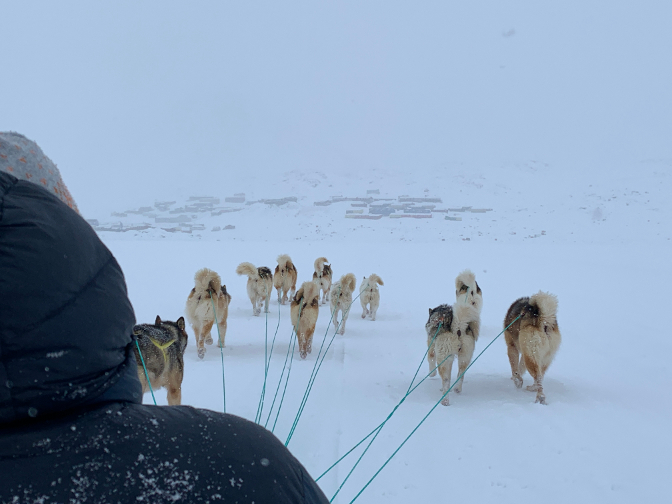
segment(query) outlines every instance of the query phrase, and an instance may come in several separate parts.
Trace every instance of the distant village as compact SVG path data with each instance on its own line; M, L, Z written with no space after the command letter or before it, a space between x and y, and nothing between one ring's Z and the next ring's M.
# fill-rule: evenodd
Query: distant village
M276 199L246 200L245 193L238 193L224 199L223 205L220 198L207 196L190 196L186 202L180 204L176 201L157 201L153 205L111 214L112 220L105 222L95 219L87 219L93 228L100 232L117 232L142 231L153 228L172 233L191 233L207 230L204 218L219 216L224 214L245 211L246 207L257 204L279 206L298 201L297 197L287 197ZM380 198L380 190L368 190L365 197L355 197L333 196L327 200L314 202L313 206L342 206L344 210L344 217L350 219L380 220L384 218L395 219L421 219L440 218L451 221L461 221L464 213L480 214L493 211L489 208L459 207L455 208L443 207L441 198L402 195L395 198ZM224 226L212 226L210 231L215 232L236 229L232 224Z

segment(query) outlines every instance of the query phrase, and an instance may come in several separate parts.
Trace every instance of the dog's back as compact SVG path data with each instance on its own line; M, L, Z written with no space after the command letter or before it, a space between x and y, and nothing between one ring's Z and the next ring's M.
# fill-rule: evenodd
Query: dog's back
M528 364L528 355L532 358L543 368L542 373L549 366L559 346L561 339L557 318L557 298L553 294L540 292L530 297L520 320L519 339L519 345L526 358L526 364Z
M291 288L295 288L297 277L297 271L289 255L284 254L277 257L278 264L275 269L274 276L274 288L282 288L284 287L287 292Z
M222 285L220 276L215 272L207 268L203 268L195 273L195 286L189 294L186 306L186 311L187 319L191 325L200 327L204 324L215 320L215 315L212 309L214 304L218 321L225 317L231 297L226 290L226 286Z
M307 355L312 349L312 340L315 327L319 312L319 299L320 291L319 287L316 283L312 282L304 282L300 288L292 299L290 310L291 321L296 333L299 345L300 358L305 359Z
M352 294L356 287L356 278L353 273L349 273L344 275L336 282L331 285L331 303L332 309L338 305L339 306L345 303L342 309L347 309L352 301Z

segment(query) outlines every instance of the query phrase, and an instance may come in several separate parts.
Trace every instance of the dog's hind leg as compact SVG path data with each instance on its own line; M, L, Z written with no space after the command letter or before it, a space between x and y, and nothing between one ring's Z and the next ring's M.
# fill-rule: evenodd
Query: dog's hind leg
M170 373L168 378L167 389L167 396L168 404L172 406L175 405L181 405L181 385L183 378L183 370L179 370L174 373Z
M451 382L452 366L453 364L454 356L450 355L439 367L439 373L441 377L442 381L441 394L446 396L441 400L441 405L448 406L449 402L448 394L445 393L450 389Z
M307 353L306 337L304 333L300 332L297 335L297 337L299 345L299 350L301 359L305 359L307 356L308 351Z
M271 291L269 290L265 298L265 313L269 313L269 304L271 295Z
M282 294L283 290L282 286L277 288L278 302L280 304L284 304L284 299Z
M208 321L202 326L200 334L197 338L197 347L198 357L203 360L205 352L204 342L208 340L212 341L211 331L214 321Z
M464 375L471 361L475 347L475 342L470 336L463 335L461 347L458 353L458 361L459 365L458 370L458 376L460 378L454 389L456 393L461 393L464 379Z
M511 379L514 381L516 388L521 388L523 383L522 376L524 372L524 359L520 354L512 337L506 332L505 336L507 347L507 352L512 373ZM519 364L519 359L523 368L522 373Z
M227 328L227 322L228 321L224 320L218 324L219 334L218 341L218 345L221 349L225 347L225 339Z
M525 356L525 361L527 369L534 380L534 384L527 387L527 390L537 392L535 403L546 404L546 399L543 390L543 382L544 374L541 368L533 358Z
M346 308L347 309L341 311L341 321L339 330L339 334L343 335L345 331L345 327L348 316L348 309Z
M363 311L362 316L363 320L367 316L369 312L366 306L367 305L363 305Z
M436 376L437 371L436 370L436 354L433 343L432 345L428 352L428 360L430 375L428 376L432 377Z

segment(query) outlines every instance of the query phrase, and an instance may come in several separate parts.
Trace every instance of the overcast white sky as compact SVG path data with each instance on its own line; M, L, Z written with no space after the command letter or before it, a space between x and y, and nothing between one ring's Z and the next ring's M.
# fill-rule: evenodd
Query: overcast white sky
M384 0L279 2L39 1L0 1L2 43L0 62L0 130L15 130L36 141L57 164L85 215L135 200L136 206L179 193L229 194L250 184L259 184L276 171L385 168L402 171L452 169L460 164L486 170L533 159L553 163L559 167L606 170L613 164L672 158L672 3L668 1L522 1L500 0L399 2Z

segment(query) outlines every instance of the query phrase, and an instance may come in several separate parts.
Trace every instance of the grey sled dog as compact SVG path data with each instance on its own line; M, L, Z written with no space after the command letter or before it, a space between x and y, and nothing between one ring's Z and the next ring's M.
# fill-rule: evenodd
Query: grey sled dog
M137 365L138 376L142 385L143 394L150 391L149 382L153 390L163 387L167 388L167 398L169 405L181 405L181 386L183 378L184 368L183 356L188 342L184 318L180 317L176 322L164 321L157 315L154 325L148 324L140 324L133 327L133 334L137 339L138 346L133 346ZM148 383L143 364L143 360L149 377ZM138 347L142 353L142 358L138 351Z
M436 374L435 368L439 362L438 370L442 380L441 395L445 394L450 389L453 360L457 356L459 367L457 376L461 377L453 389L457 393L461 393L464 378L464 374L471 361L477 340L480 333L480 316L475 306L465 303L456 302L453 306L441 305L433 309L429 308L429 319L425 326L427 334L428 354L428 360L431 376ZM449 405L448 394L440 401L445 407Z

